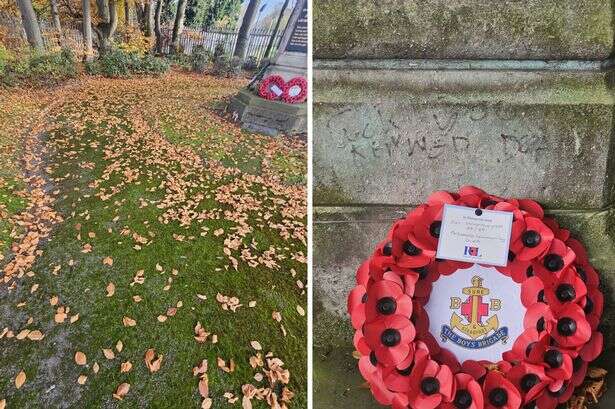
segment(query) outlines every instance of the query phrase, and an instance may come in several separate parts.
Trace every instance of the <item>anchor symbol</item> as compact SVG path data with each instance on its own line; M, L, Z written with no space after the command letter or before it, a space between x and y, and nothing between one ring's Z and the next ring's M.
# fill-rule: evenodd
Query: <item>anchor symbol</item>
M483 297L489 294L489 289L482 287L483 278L476 276L472 277L472 287L467 287L462 290L463 294L468 295L468 299L461 306L461 316L454 312L451 318L451 327L456 328L473 339L479 338L481 336L485 335L492 330L497 330L499 327L499 322L497 314L487 319L486 323L482 324L482 318L488 315L489 305L482 302ZM466 318L469 323L464 325L462 315Z

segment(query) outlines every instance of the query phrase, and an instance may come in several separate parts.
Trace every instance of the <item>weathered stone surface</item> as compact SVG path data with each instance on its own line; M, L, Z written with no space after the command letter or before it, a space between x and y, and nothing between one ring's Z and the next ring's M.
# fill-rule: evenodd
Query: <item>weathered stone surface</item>
M229 109L245 129L274 136L282 134L292 134L303 133L307 131L307 111L306 104L288 104L276 101L270 101L259 97L244 89L232 99Z
M602 208L612 200L612 181L607 178L613 129L613 98L607 86L607 76L603 73L588 71L571 72L567 71L525 72L500 70L454 71L380 69L348 70L320 68L315 73L314 144L314 203L319 204L420 204L430 192L437 189L456 190L460 185L474 184L496 194L533 198L551 207L564 208Z
M608 58L613 46L613 8L610 0L514 0L500 1L466 0L447 1L439 0L314 0L314 54L316 58L438 58L555 59L581 59L598 60Z
M346 295L354 285L354 272L362 261L370 255L378 241L382 238L395 219L405 214L408 208L396 207L316 207L315 212L314 237L313 276L315 300L314 321L314 382L314 408L336 407L357 409L378 407L368 391L360 386L363 382L356 368L356 361L352 356L352 329L346 315ZM602 327L605 338L605 351L596 364L610 369L615 362L615 306L613 292L615 285L615 229L613 225L615 214L613 210L580 211L560 210L551 210L547 212L556 218L562 226L570 229L574 237L582 240L587 247L593 264L600 271L603 291L605 295L605 310ZM611 376L608 380L610 388L597 408L602 409L612 408L615 401L615 377Z

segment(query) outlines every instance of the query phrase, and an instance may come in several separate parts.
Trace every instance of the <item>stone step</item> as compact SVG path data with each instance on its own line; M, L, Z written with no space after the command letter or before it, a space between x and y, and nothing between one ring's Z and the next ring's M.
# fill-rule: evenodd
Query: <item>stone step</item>
M597 60L606 59L611 53L614 44L612 2L605 0L515 0L499 1L465 0L448 1L438 0L396 0L378 1L356 0L313 0L314 24L313 33L314 54L316 58L428 58L507 59L576 59Z
M613 110L614 100L610 85L610 74L602 71L598 63L564 62L450 62L388 60L384 61L319 61L315 64L314 119L314 203L325 205L410 205L420 203L432 191L438 189L456 190L460 185L475 184L492 193L518 197L531 197L552 208L573 209L601 209L613 202L612 156ZM443 64L447 69L436 69Z

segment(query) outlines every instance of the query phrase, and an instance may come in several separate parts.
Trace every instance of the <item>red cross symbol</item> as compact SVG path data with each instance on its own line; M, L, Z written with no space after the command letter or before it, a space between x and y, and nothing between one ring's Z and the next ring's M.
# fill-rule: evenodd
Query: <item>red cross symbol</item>
M461 315L467 318L468 322L472 322L473 297L477 297L477 306L478 306L476 314L477 323L482 324L482 318L487 316L489 311L488 304L482 302L482 296L471 296L461 305Z

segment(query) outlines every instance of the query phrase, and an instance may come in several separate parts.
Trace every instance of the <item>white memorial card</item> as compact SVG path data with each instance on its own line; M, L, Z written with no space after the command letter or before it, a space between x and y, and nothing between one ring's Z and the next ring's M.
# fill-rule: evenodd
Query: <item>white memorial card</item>
M443 211L443 216L436 257L440 259L445 259L499 266L507 265L513 217L512 212L497 211L445 204Z

